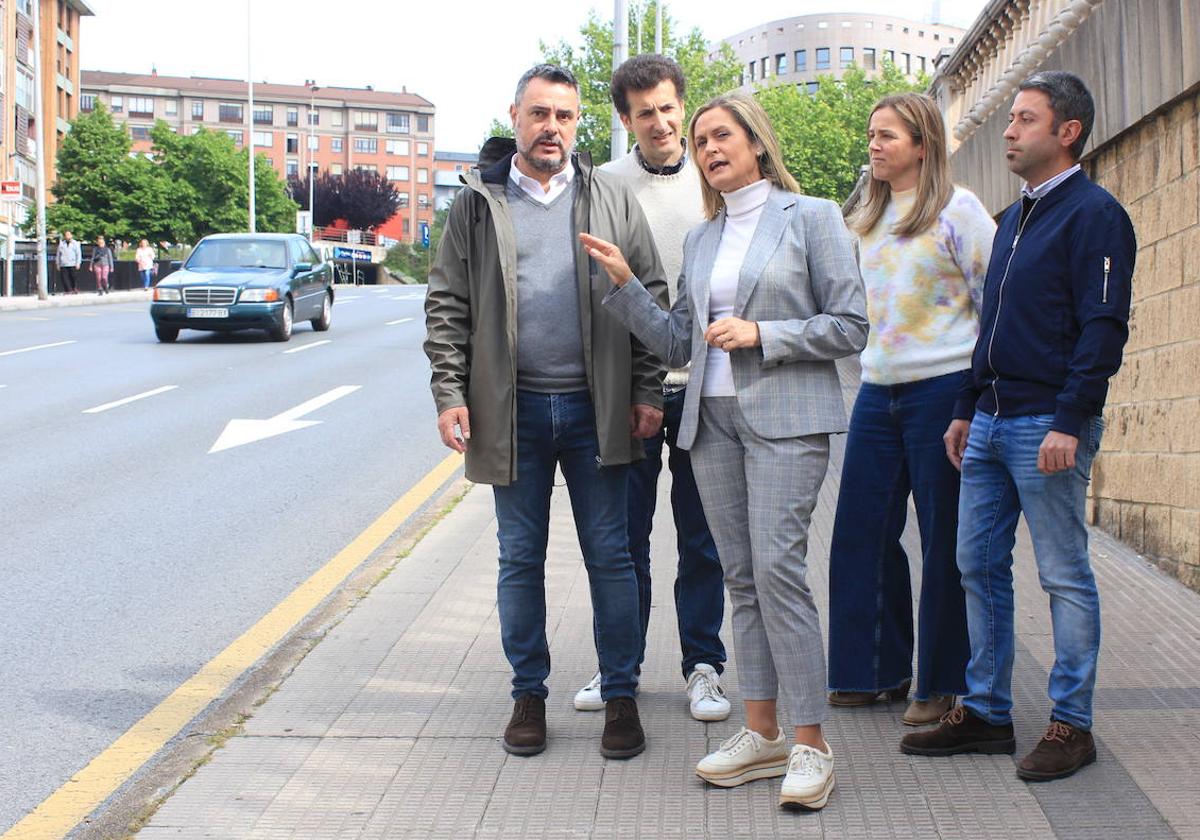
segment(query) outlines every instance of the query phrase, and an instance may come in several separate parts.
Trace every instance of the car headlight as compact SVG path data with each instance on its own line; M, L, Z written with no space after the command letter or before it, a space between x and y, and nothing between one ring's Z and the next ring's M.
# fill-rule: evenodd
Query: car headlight
M181 292L179 289L159 286L156 286L153 291L153 301L160 301L169 302L173 301L177 302L181 300Z
M241 302L269 302L278 301L280 298L277 290L272 288L249 288L241 290L240 299Z

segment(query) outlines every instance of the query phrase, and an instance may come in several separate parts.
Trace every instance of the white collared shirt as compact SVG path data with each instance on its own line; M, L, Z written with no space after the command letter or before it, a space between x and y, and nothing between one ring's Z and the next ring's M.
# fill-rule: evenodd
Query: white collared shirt
M516 162L517 154L514 154L510 169L509 180L531 197L543 204L549 204L563 192L569 186L575 175L575 168L569 157L563 170L551 177L548 189L544 188L539 181L522 173L519 169Z
M1036 187L1032 187L1027 183L1021 188L1022 195L1034 199L1040 199L1044 197L1052 190L1081 169L1081 165L1077 163L1073 166L1062 172L1052 177Z

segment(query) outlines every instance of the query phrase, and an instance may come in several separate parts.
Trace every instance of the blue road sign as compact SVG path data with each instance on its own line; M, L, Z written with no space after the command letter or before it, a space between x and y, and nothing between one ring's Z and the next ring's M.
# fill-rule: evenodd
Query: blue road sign
M333 250L334 259L354 260L364 262L371 262L372 258L371 251L364 249L358 249L346 247L335 246Z
M422 247L426 248L430 248L430 227L428 222L423 221L419 223L420 229Z

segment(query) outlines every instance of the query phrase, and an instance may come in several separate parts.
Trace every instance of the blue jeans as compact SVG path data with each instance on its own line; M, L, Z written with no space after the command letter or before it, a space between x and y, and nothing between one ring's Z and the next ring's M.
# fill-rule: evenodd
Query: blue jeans
M143 270L139 270L139 275L143 284L143 288L150 288L153 281L153 269L145 269Z
M637 583L627 544L627 465L601 467L592 401L587 391L559 394L517 392L517 480L507 486L494 486L499 543L498 604L503 647L514 673L512 696L548 696L545 681L551 670L546 632L545 567L551 499L556 465L560 465L567 485L583 558L589 578L604 699L634 695L637 664L641 643L637 612Z
M921 537L921 587L918 610L916 699L927 700L932 694L963 695L969 648L964 596L955 555L958 522L959 474L947 458L943 441L964 372L954 373L894 386L863 384L855 401L846 448L830 552L830 629L828 686L833 691L877 691L894 688L911 679L914 648L913 597L908 558L900 542L906 523L908 500L912 495Z
M1088 731L1091 727L1093 694L1101 633L1099 597L1090 563L1085 518L1085 497L1092 461L1100 443L1104 423L1099 416L1090 419L1080 432L1074 467L1048 476L1037 470L1037 454L1054 416L995 417L978 411L972 423L963 463L959 517L958 561L966 594L971 650L964 706L994 725L1011 721L1011 679L1014 654L1014 602L1011 567L1018 515L1023 513L1029 529L1042 588L1049 595L1055 654L1049 682L1053 718Z
M644 658L645 638L651 607L650 539L657 498L657 481L662 468L662 451L664 443L669 447L668 465L672 475L671 506L677 537L678 562L674 590L683 674L686 678L697 664L708 663L721 674L727 654L719 635L723 620L724 592L722 567L703 511L688 452L677 446L678 429L682 418L685 390L665 394L663 429L645 442L645 458L631 465L629 472L628 499L628 540L638 582L639 616L643 639L639 665Z

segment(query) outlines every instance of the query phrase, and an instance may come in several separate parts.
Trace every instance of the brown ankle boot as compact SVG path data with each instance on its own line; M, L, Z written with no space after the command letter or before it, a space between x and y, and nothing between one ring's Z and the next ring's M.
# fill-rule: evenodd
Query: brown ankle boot
M941 718L941 724L933 729L909 734L902 738L900 748L903 753L912 755L945 756L973 752L988 754L1012 754L1015 750L1015 740L1012 724L993 725L978 717L962 706L956 706Z
M641 725L636 702L632 697L618 697L606 702L606 718L601 741L601 754L607 758L629 758L643 752L645 748L645 736Z
M899 686L888 690L870 691L844 691L840 690L830 691L827 698L829 703L834 706L849 707L872 705L879 701L881 697L886 697L887 702L902 700L907 698L910 688L910 681L906 681Z
M1083 767L1094 762L1097 755L1094 740L1091 733L1060 721L1052 719L1047 731L1034 750L1022 759L1017 766L1017 776L1028 781L1046 781L1068 777Z
M513 714L503 736L503 748L510 754L522 756L534 755L544 751L546 742L545 702L543 698L532 695L523 695L515 701Z

